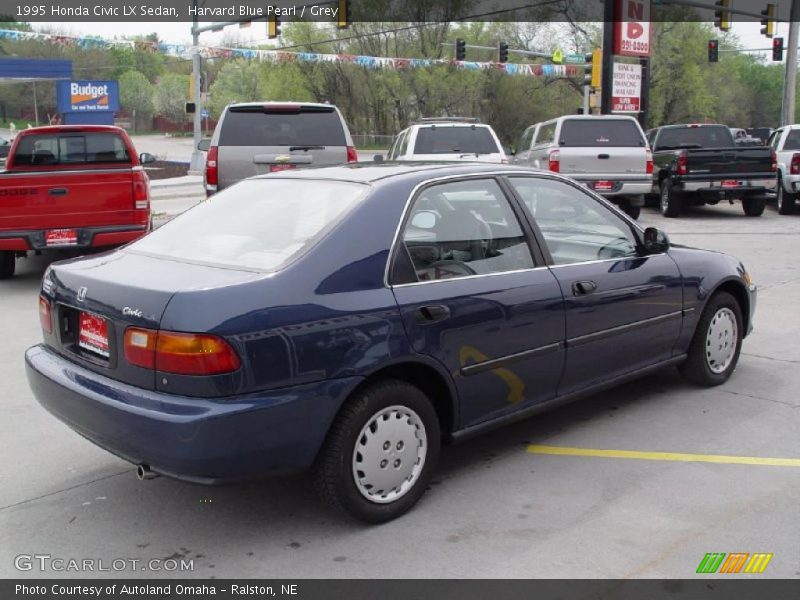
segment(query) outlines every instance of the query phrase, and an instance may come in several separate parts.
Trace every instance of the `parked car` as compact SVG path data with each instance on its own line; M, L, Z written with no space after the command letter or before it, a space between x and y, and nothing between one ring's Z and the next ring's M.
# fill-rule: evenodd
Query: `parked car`
M5 138L0 137L0 160L4 160L7 158L11 144L11 141Z
M520 138L512 162L516 164L545 169L567 175L610 200L635 219L639 216L641 208L644 204L644 195L650 193L652 188L652 158L644 133L636 120L628 116L595 116L567 115L528 127Z
M508 163L508 158L496 134L490 125L482 123L477 119L453 117L422 118L399 133L395 138L387 156L388 161L476 161L494 163Z
M794 213L798 196L800 192L800 125L790 125L776 130L767 142L777 156L778 179L776 189L778 213L785 215Z
M358 157L349 129L339 109L335 105L319 103L278 102L251 102L228 105L224 110L210 140L202 140L198 149L207 151L204 181L207 195L211 195L243 179L259 174L305 167L332 165L358 161Z
M728 126L713 124L686 124L661 127L648 131L648 139L653 150L655 164L654 175L654 191L659 191L661 213L667 217L677 217L686 205L715 205L723 200L741 200L743 211L748 216L760 216L764 211L767 194L775 191L777 166L775 151L767 147L737 147Z
M760 138L752 136L744 129L740 128L730 128L731 133L734 137L734 141L737 146L757 146L764 145Z
M746 128L748 135L757 138L761 140L762 144L766 145L771 135L774 130L768 127L758 127L754 128Z
M84 250L91 248L116 246L130 242L144 235L149 230L151 221L149 179L141 164L154 161L155 157L149 154L138 156L125 130L112 126L78 125L30 128L18 132L9 151L4 170L0 175L0 278L11 278L15 271L16 259L30 251Z
M688 380L705 387L725 383L737 365L742 339L751 329L757 292L741 262L724 254L671 245L662 231L642 228L585 187L556 174L506 165L470 164L363 164L276 173L243 181L188 211L137 242L108 254L53 264L44 275L38 307L45 339L25 353L27 373L34 395L45 408L89 440L136 465L141 479L158 473L203 484L235 480L309 468L324 501L368 522L382 522L401 515L421 497L430 481L442 440L456 441L670 365L677 365Z

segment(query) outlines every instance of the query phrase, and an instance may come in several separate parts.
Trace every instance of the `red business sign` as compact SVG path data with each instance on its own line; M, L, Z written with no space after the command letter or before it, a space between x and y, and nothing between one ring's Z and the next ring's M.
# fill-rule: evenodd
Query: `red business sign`
M651 52L651 0L616 0L615 39L614 52L618 55L642 57L649 57Z

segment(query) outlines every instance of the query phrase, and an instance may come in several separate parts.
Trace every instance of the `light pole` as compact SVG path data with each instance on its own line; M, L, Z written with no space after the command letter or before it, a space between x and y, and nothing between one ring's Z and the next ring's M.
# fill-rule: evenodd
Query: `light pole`
M199 29L198 25L197 8L198 4L197 0L193 0L193 19L192 30L193 47L192 64L193 100L195 109L193 115L193 150L191 158L189 174L202 174L205 161L202 152L198 149L198 145L201 139L201 114L202 110L201 103L201 60L199 44Z
M783 126L793 124L795 118L796 88L798 52L798 33L800 33L800 0L792 0L791 7L785 77L784 92L782 105L781 124Z

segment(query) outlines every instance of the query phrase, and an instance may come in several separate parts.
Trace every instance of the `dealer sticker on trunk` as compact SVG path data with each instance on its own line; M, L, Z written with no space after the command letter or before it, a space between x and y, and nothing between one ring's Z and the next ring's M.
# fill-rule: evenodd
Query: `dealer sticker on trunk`
M107 326L107 321L102 317L85 312L81 312L79 316L79 328L78 343L80 347L91 352L107 358L109 357L109 344Z

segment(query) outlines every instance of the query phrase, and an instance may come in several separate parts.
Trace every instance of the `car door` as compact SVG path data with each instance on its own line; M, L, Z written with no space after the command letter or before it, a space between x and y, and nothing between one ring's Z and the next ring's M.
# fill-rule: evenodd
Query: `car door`
M683 297L681 276L676 264L667 253L647 255L642 252L635 232L635 225L610 205L573 184L556 178L514 176L508 178L528 212L565 299L566 325L566 365L559 396L575 392L669 359L675 355L675 346L683 323Z
M441 363L453 378L459 395L460 429L554 398L564 363L564 310L560 285L532 240L529 225L520 219L521 207L508 197L497 180L486 177L435 182L419 191L411 202L396 241L390 280L413 349Z

